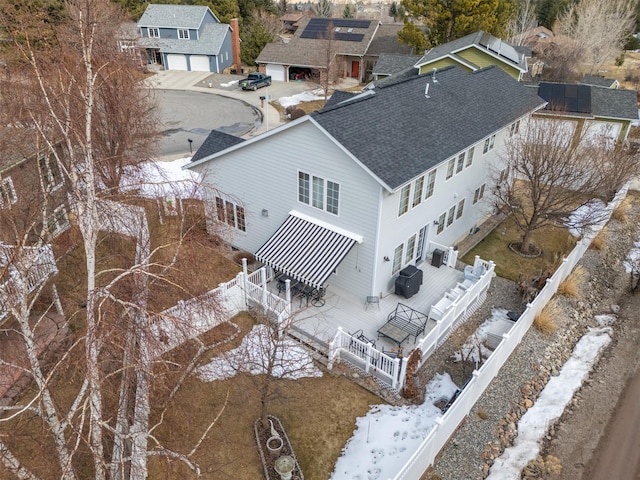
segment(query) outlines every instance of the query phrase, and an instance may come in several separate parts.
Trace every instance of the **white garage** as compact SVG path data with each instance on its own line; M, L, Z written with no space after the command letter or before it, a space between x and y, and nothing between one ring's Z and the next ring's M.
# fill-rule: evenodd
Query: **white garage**
M187 59L185 55L179 54L167 54L167 70L188 70Z
M285 69L284 65L274 64L266 64L266 74L271 76L272 80L279 81L285 81Z
M190 66L191 71L204 71L208 72L210 69L209 57L205 55L191 55L190 60Z

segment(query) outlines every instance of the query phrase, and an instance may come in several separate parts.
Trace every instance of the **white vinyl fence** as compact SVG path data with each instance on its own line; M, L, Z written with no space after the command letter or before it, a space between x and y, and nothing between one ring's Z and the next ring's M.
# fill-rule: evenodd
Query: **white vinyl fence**
M532 325L537 315L555 294L559 286L575 267L589 247L594 237L599 233L610 218L611 214L619 205L628 193L625 186L607 206L608 212L607 218L599 225L593 228L580 240L572 251L563 261L552 277L547 280L546 284L533 301L527 305L526 309L508 333L503 334L503 339L480 369L473 372L471 379L455 401L442 417L437 418L435 426L399 473L395 476L393 480L418 480L434 461L436 456L470 411Z

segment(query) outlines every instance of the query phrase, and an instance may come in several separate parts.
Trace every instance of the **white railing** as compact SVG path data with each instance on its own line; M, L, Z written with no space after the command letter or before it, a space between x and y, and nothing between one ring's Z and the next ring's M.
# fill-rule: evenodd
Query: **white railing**
M291 311L291 305L290 300L284 299L268 291L267 284L271 278L264 266L255 272L247 275L247 269L246 260L243 260L243 270L244 280L242 286L247 297L261 305L264 309L275 317L278 324L283 325L286 320L290 317Z
M601 224L590 229L589 233L579 241L570 254L562 262L560 266L532 302L528 304L525 310L508 332L502 335L502 340L479 370L473 372L472 377L458 397L443 416L437 418L435 426L394 479L395 480L418 480L434 462L437 455L461 423L466 417L530 328L538 314L555 294L559 286L568 276L580 260L597 234L609 220L611 212L617 208L628 192L625 186L608 205L609 215Z
M406 371L407 358L396 358L389 356L373 347L371 343L364 342L343 331L342 327L339 327L334 337L329 344L329 361L328 366L330 370L336 361L345 360L356 366L365 372L376 377L396 390L400 390L403 387Z

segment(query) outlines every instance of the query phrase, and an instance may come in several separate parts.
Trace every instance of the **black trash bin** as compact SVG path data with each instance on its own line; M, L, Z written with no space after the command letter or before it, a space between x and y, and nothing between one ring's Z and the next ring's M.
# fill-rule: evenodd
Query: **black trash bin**
M423 271L414 266L410 265L401 270L395 282L395 294L404 296L405 298L409 298L418 292L423 280Z
M431 265L434 266L438 268L443 265L444 261L444 251L440 249L435 249L432 254L432 260Z

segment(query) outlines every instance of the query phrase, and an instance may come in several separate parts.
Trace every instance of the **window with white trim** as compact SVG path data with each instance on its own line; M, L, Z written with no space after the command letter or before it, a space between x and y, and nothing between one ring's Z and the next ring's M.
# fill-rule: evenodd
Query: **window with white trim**
M434 191L436 175L436 169L434 169L427 174L427 182L425 192L425 200L429 198L433 195Z
M402 266L402 261L404 244L400 244L395 248L394 252L392 268L392 275L400 271L400 270Z
M453 176L456 162L455 158L451 158L448 163L447 168L446 180L449 180Z
M457 208L456 216L456 220L457 220L462 217L465 201L464 197L463 199L459 201Z
M483 154L487 153L494 148L495 138L495 134L490 137L487 138L484 143Z
M409 264L414 258L416 242L416 236L414 233L407 241L407 246L405 254L405 264Z
M0 208L8 208L17 202L17 197L13 183L11 178L8 177L0 180Z
M300 202L328 212L335 215L339 214L339 192L340 188L338 183L315 176L309 174L304 172L298 172L298 201Z
M401 216L408 212L410 193L411 183L403 187L400 194L400 201L399 205L398 216Z
M414 208L420 204L422 200L422 195L424 184L424 176L422 176L417 179L414 186L413 199L412 204L412 208Z
M148 27L148 37L151 38L160 38L159 29L159 28Z
M463 170L464 166L465 156L465 152L463 152L459 154L456 167L456 174L460 173Z
M219 197L215 197L216 211L216 216L219 222L226 223L233 228L237 229L244 232L246 231L245 211L243 207L234 203L234 202Z
M48 156L42 156L38 158L38 163L44 187L48 191L54 190L60 187L63 183L63 179L57 160Z
M498 183L499 184L501 184L507 181L509 174L509 167L507 166L506 168L501 171L499 176Z
M189 31L188 29L178 29L178 38L181 39L188 39L190 38Z
M474 193L473 204L475 204L484 197L485 185L484 183L482 186L476 189Z
M466 157L466 161L465 168L471 166L473 162L473 159L475 147L471 147L467 152Z
M441 234L445 227L446 213L445 211L444 213L442 213L438 219L437 231L436 234Z
M50 216L47 225L49 232L52 236L56 236L65 230L70 225L68 215L66 209L64 205L59 205L53 212Z
M447 227L449 227L454 222L456 209L456 204L449 209L447 221Z

